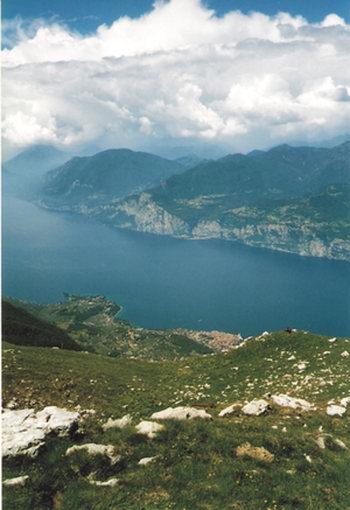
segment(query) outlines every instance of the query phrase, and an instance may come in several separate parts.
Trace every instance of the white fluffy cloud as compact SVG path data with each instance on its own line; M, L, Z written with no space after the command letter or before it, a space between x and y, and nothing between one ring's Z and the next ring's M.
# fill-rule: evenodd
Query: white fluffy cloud
M272 18L260 13L243 14L236 10L219 18L198 0L171 0L167 2L156 2L152 11L138 19L120 18L109 27L102 24L93 35L83 36L55 23L45 25L42 21L25 25L21 20L7 22L5 29L10 46L3 51L3 144L8 152L33 143L51 143L63 147L78 148L91 144L103 147L129 146L134 148L166 139L200 141L245 150L255 147L294 140L316 141L348 132L350 116L350 27L336 14L330 13L320 24L311 24L301 17L293 17L284 12Z

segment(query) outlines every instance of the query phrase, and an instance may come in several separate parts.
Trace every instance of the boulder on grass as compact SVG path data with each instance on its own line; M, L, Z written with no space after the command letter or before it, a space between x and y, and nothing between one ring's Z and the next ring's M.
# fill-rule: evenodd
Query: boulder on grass
M100 455L105 456L109 461L112 466L116 464L121 461L122 457L116 453L115 447L112 445L107 445L91 443L80 445L75 445L67 449L66 456L70 456L76 454L77 452L84 451L89 455L93 457Z
M346 407L341 406L337 405L329 405L326 411L328 416L343 416L346 412Z
M272 395L272 399L274 403L280 406L284 407L288 407L294 409L300 409L304 411L310 411L315 409L315 406L307 401L303 399L291 397L287 395L283 394L280 394L276 395Z
M137 433L140 434L145 435L149 438L151 439L155 437L156 437L157 433L163 430L164 426L155 422L147 421L141 421L136 427Z
M12 410L6 409L2 415L2 443L3 457L14 457L23 455L34 458L37 454L40 448L44 445L46 437L52 433L60 437L67 436L77 428L80 416L78 412L73 412L53 406L49 406L36 413L33 409Z
M267 412L269 408L269 405L267 401L263 399L257 399L259 400L254 400L245 405L242 409L242 412L247 415L259 416Z
M153 413L151 418L157 420L189 420L198 418L211 420L213 417L204 410L194 408L192 407L180 406L174 408L170 407L162 411Z

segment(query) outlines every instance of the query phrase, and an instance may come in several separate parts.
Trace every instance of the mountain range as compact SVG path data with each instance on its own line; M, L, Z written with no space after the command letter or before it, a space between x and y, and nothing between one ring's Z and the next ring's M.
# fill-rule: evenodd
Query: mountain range
M53 205L63 205L70 206L82 205L89 206L107 202L116 198L121 198L154 187L174 174L182 172L188 164L188 159L183 163L169 160L144 152L135 152L128 149L110 149L89 157L76 157L71 159L63 165L47 174L43 191L46 202Z
M350 261L350 141L334 147L327 148L279 146L267 151L253 151L246 155L234 154L215 160L198 161L193 157L174 162L150 155L123 150L106 151L89 158L74 158L62 166L49 173L41 194L41 203L46 207L86 214L114 227L191 239L213 238L238 241L250 245L305 255Z

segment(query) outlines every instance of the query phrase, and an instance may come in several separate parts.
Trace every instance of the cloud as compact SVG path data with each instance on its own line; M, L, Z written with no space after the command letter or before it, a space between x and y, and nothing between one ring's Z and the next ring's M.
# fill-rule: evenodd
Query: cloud
M219 18L199 0L172 0L167 2L156 2L152 11L137 19L119 18L111 26L101 25L93 35L83 36L54 21L45 23L41 20L29 24L19 19L5 22L9 48L3 49L3 144L8 152L33 143L49 143L73 149L92 144L102 147L128 146L133 148L167 139L220 144L233 150L248 150L254 147L295 140L315 141L348 132L350 117L350 27L336 14L330 13L321 23L311 24L301 17L294 17L284 12L272 17L256 12L245 15L236 10Z

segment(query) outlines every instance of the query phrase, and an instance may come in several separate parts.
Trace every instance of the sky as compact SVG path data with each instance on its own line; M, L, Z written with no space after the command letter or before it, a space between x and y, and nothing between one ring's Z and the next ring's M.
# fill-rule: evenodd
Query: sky
M313 2L304 0L136 0L86 0L82 2L69 0L4 0L2 5L3 25L3 120L2 139L5 158L33 144L50 144L69 152L95 151L112 147L127 147L168 154L176 149L208 155L218 152L246 151L284 143L315 143L349 134L350 108L350 0Z

